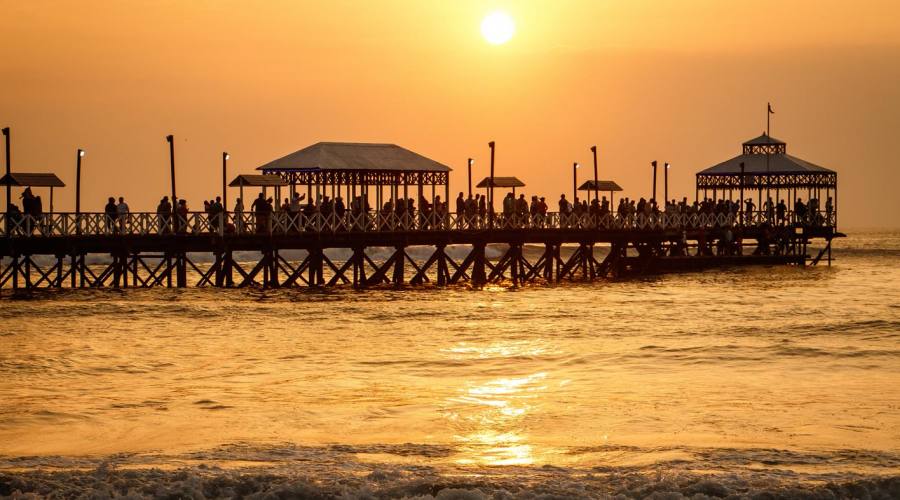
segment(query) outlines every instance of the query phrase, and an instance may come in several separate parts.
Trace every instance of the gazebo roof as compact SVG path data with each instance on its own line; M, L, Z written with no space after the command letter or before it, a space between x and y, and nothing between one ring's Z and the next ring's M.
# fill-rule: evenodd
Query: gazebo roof
M394 144L327 142L319 142L261 166L256 169L268 172L283 171L386 171L409 172L450 172L450 167Z
M0 185L42 187L65 187L65 185L54 173L22 173L14 172L0 178Z
M740 164L745 163L745 174L807 174L834 173L834 171L784 153L767 155L761 154L743 154L701 171L697 175L741 175Z
M280 176L276 175L250 174L242 174L237 176L234 180L229 183L229 187L238 187L242 186L257 187L285 186L288 185Z
M602 180L596 181L596 187L594 180L588 180L581 185L578 189L580 191L601 191L605 192L612 191L621 191L623 190L616 182L612 181L604 181Z
M525 185L522 181L515 177L501 177L495 176L493 179L493 187L508 188L524 187ZM482 188L491 187L491 177L486 177L476 185L477 188Z
M786 143L764 133L760 136L743 143L743 154L737 156L699 172L698 175L741 175L741 166L743 162L746 175L775 174L834 174L834 171L790 155L786 153Z

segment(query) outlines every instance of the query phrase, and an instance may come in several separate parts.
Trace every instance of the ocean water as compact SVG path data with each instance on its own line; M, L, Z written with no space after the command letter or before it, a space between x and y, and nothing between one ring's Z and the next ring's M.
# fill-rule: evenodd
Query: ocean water
M101 496L427 498L715 497L900 498L900 232L849 231L851 237L837 242L833 267L753 267L653 276L630 280L548 286L385 290L87 290L0 296L0 495L23 493Z

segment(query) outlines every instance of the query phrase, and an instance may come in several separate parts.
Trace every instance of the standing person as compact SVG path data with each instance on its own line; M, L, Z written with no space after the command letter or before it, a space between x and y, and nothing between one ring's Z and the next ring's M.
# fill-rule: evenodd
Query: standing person
M787 207L784 201L784 199L780 199L776 206L776 210L777 220L778 224L782 226L785 224L786 218Z
M764 208L766 216L766 222L771 225L774 221L775 213L775 207L773 201L771 197L767 197L767 199L764 204Z
M189 210L185 199L179 199L176 211L176 230L179 234L183 234L186 232L187 222L189 214Z
M540 197L538 203L539 223L542 228L546 224L546 220L549 208L545 197Z
M158 231L161 235L169 232L170 222L172 211L172 207L166 195L160 201L157 207L157 217Z
M119 230L121 233L125 233L126 229L126 221L130 212L129 207L125 201L124 198L120 196L118 200L116 207Z
M529 205L526 199L524 194L520 194L520 196L515 202L516 224L522 226L528 219L529 209Z
M560 198L558 202L559 218L559 227L562 228L567 227L568 223L568 216L570 211L569 207L571 207L565 197L565 194L561 194Z
M302 209L301 203L305 196L300 194L301 193L294 192L291 200L289 210L292 216L299 214Z
M477 203L470 193L465 201L464 213L465 217L465 226L468 228L472 228L474 225L474 216L477 211Z
M256 232L261 234L268 225L268 220L269 206L263 193L261 191L256 200L252 203L251 208L254 213L256 222Z
M239 196L235 201L234 210L233 208L234 215L234 219L236 231L239 234L243 233L244 225L243 213L244 209L244 205L242 200Z
M477 199L478 204L479 226L483 227L486 215L487 215L486 200L486 195L480 195Z
M111 233L115 232L115 222L118 215L118 210L115 201L115 197L109 197L107 203L104 208L105 220L105 225L107 233Z
M806 207L800 198L797 198L794 209L796 222L801 225L806 222Z
M755 209L755 205L753 202L752 198L747 198L745 201L745 210L744 217L746 225L751 225L753 220L753 213Z
M561 194L558 204L558 209L560 214L568 214L570 211L570 205L566 199L565 194Z
M833 201L831 196L828 196L825 204L826 222L827 225L835 225L832 219L833 213Z
M221 201L221 197L217 196L214 202L211 203L210 210L211 215L210 224L212 230L217 232L220 227L224 229L226 221L224 207Z

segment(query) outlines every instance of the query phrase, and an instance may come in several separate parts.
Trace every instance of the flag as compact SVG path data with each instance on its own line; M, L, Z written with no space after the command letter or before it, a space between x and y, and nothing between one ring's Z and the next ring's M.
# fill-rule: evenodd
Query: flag
M766 103L768 104L768 113L771 114L775 114L774 109L773 111L772 107L770 103Z

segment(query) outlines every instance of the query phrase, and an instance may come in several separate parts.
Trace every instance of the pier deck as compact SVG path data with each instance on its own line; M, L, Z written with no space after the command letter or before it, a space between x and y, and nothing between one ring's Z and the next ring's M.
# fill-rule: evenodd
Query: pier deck
M121 218L109 218L103 214L49 214L41 218L0 219L0 288L154 287L159 286L273 287L350 285L359 289L372 286L432 283L440 286L461 283L477 286L495 282L522 283L601 279L643 273L730 265L830 263L832 238L843 236L830 225L791 224L769 225L764 214L731 215L697 214L619 216L615 214L471 217L432 214L426 217L368 214L323 217L277 212L268 216L193 213L186 217L168 217L147 213L133 213ZM820 239L824 248L815 256L807 255L807 244ZM409 247L425 247L427 257L414 259ZM489 248L499 249L501 255L490 258ZM301 257L290 260L283 255L290 252Z

